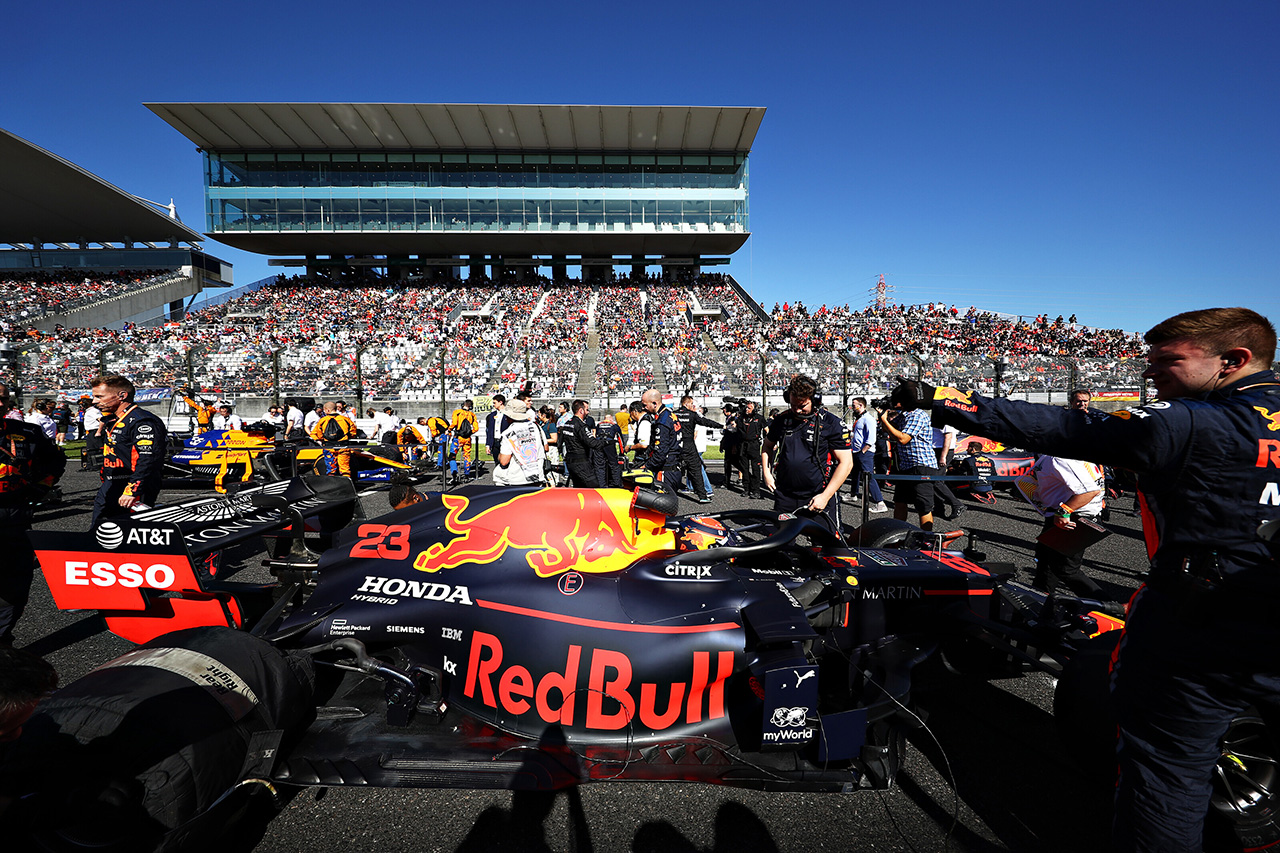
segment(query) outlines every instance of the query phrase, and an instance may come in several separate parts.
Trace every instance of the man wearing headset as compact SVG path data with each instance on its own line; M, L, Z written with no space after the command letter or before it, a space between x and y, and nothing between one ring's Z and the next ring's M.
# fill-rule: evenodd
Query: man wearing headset
M822 408L815 381L802 373L793 378L784 394L789 407L771 420L764 436L761 456L764 484L774 495L774 510L780 512L792 512L802 509L825 516L834 531L840 532L839 492L853 468L850 432L840 418Z
M932 420L1039 452L1127 468L1136 472L1151 568L1146 584L1134 595L1112 670L1112 702L1119 724L1114 850L1199 851L1221 739L1233 719L1249 706L1256 707L1274 730L1280 710L1280 514L1280 383L1270 368L1275 356L1276 331L1268 319L1246 308L1214 308L1175 315L1146 332L1149 365L1142 375L1155 385L1159 402L1096 419L1086 413L902 381L891 397L904 407L931 411ZM1260 849L1275 838L1243 835L1243 846ZM1258 832L1275 831L1269 821Z

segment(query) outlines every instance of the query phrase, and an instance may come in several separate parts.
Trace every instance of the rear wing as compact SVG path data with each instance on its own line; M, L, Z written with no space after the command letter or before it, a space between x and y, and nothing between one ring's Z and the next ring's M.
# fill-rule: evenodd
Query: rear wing
M307 476L242 490L233 496L211 496L144 511L125 518L106 520L88 532L32 531L28 533L56 606L62 610L100 610L110 631L139 644L172 630L203 625L241 627L269 596L272 585L231 583L222 578L222 551L254 537L288 533L291 521L284 510L256 507L251 500L255 494L279 495L304 516L309 530L334 531L346 525L355 515L356 497L353 485L345 478Z

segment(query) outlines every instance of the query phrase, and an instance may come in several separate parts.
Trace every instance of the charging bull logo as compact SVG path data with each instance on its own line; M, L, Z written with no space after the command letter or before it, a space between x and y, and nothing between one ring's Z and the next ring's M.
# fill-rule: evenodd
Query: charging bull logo
M471 502L466 496L445 494L441 498L448 510L444 525L456 537L445 543L435 543L417 555L413 568L430 573L468 563L490 563L501 557L510 547L525 551L527 564L542 578L573 570L600 574L627 568L642 552L631 531L633 521L629 516L629 496L622 492L615 493L622 499L612 499L594 490L554 489L525 494L470 516L463 516ZM671 547L671 536L668 532L665 545L655 536L653 547Z
M964 392L954 388L946 387L936 387L934 395L934 402L940 402L945 408L952 408L971 413L976 412L977 408L972 399L972 392Z
M1255 411L1259 412L1266 421L1268 421L1267 428L1270 431L1280 431L1280 411L1273 413L1261 407L1253 407Z

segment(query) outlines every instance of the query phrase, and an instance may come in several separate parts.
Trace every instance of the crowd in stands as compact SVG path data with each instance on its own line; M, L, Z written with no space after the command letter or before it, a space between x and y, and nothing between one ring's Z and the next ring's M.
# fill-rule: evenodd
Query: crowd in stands
M36 270L28 272L6 272L0 279L0 331L8 333L23 325L52 314L61 314L138 289L159 283L177 274L161 270L85 274L84 270Z
M27 348L26 387L79 394L102 366L130 375L140 387L184 387L190 371L198 387L217 394L265 393L273 389L276 350L282 392L323 396L352 393L357 385L356 352L360 352L359 382L366 398L439 400L442 376L446 398L457 399L516 389L531 375L539 398L635 396L652 384L678 394L695 387L708 394L756 394L763 378L766 392L777 395L796 371L817 376L826 394L839 394L847 369L849 387L863 390L904 374L994 391L996 359L1001 359L1001 391L1030 392L1063 388L1071 381L1136 385L1143 346L1136 334L1085 327L1073 317L1027 319L941 304L854 309L847 305L807 307L802 303L775 305L766 324L725 276L714 274L676 284L650 276L610 277L604 282L551 281L535 275L501 287L486 279L340 285L285 278L222 304L189 313L184 321L116 330L61 328L39 333L12 316L3 328ZM0 290L13 311L25 286L52 304L65 304L84 278L8 279ZM147 280L138 272L94 290L100 299ZM582 366L590 344L595 343L594 369ZM710 318L694 310L721 312Z

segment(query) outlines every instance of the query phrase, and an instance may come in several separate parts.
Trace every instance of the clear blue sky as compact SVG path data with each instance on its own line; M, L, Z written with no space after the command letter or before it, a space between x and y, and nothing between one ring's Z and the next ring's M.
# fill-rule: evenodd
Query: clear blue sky
M146 101L314 101L745 105L769 108L752 152L751 239L735 256L730 270L760 299L863 304L881 272L902 302L941 301L1020 313L1077 313L1083 323L1141 330L1177 311L1223 304L1247 304L1280 323L1280 3L1265 0L1209 3L1022 0L797 4L653 2L642 4L232 2L217 3L19 4L6 14L6 50L0 54L0 125L140 196L167 203L173 196L186 223L203 230L200 160L191 143L141 105ZM208 251L233 263L240 284L269 273L264 259L209 242Z

